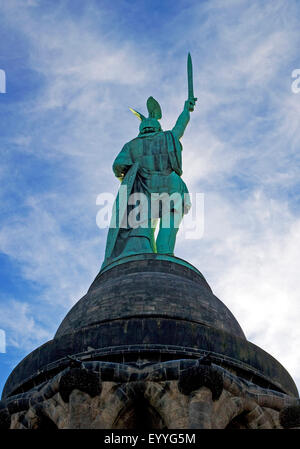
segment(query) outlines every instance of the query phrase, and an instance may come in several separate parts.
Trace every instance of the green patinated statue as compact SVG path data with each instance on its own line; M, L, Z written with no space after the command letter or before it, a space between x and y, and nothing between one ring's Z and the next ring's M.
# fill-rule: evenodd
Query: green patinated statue
M190 54L188 54L188 99L185 103L183 111L178 118L174 128L170 131L163 131L159 122L162 116L160 105L152 96L147 99L148 119L136 110L130 109L141 121L138 137L125 144L113 163L114 174L120 179L121 185L114 206L110 228L108 234L103 268L110 263L120 258L136 254L153 253L173 255L176 237L180 222L191 206L187 187L181 178L182 172L182 146L180 142L190 118L190 112L194 110L196 99L193 92L192 65ZM155 242L155 230L159 220L159 231ZM136 220L132 225L132 215Z

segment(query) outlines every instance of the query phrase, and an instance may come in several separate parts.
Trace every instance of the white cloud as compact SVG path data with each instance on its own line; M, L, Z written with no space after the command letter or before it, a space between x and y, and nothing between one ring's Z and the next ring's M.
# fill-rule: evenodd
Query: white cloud
M16 348L20 348L24 351L32 351L35 347L36 344L41 344L53 337L43 326L36 321L35 312L29 304L23 301L18 301L14 299L5 297L0 304L0 328L5 331L6 341L6 350L9 351L9 347L12 346Z
M27 280L36 281L45 289L40 301L45 301L68 308L85 293L100 264L100 258L95 257L96 253L94 248L98 246L101 240L91 236L84 236L84 232L79 242L71 236L66 234L62 229L64 218L60 216L62 221L50 211L50 204L55 207L60 199L50 196L42 197L36 197L27 199L28 212L23 217L17 216L0 230L0 248L3 253L18 261L23 275ZM86 252L85 258L81 255Z
M235 205L225 197L217 196L206 200L205 233L202 241L179 242L178 255L192 262L202 270L217 296L228 306L238 320L249 340L261 347L280 361L289 371L291 375L298 379L300 370L300 356L296 348L300 335L299 327L300 309L299 271L300 219L293 216L286 206L276 199L271 200L260 192L256 192L245 201Z

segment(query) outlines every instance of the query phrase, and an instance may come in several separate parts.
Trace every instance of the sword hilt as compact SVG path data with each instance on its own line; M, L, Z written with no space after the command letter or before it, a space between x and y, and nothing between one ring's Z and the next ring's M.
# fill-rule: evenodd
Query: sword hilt
M190 112L194 111L195 104L197 100L197 98L195 97L189 97L187 101L186 100L187 108Z

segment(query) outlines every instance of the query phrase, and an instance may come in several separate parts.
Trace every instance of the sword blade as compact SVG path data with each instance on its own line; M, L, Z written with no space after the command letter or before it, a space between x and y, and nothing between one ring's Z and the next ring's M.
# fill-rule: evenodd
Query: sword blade
M193 81L193 74L192 59L190 53L188 53L187 63L187 67L188 85L188 98L194 100Z

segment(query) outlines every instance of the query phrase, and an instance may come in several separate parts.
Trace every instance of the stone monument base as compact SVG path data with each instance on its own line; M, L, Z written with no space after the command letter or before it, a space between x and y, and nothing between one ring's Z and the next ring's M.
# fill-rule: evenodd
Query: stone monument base
M266 352L246 340L244 333L231 312L214 294L201 273L187 262L174 257L145 254L120 260L100 271L87 293L69 312L59 327L54 339L32 352L13 370L6 383L0 405L0 426L8 428L52 428L153 429L296 428L300 427L300 408L297 389L292 379L282 365Z

